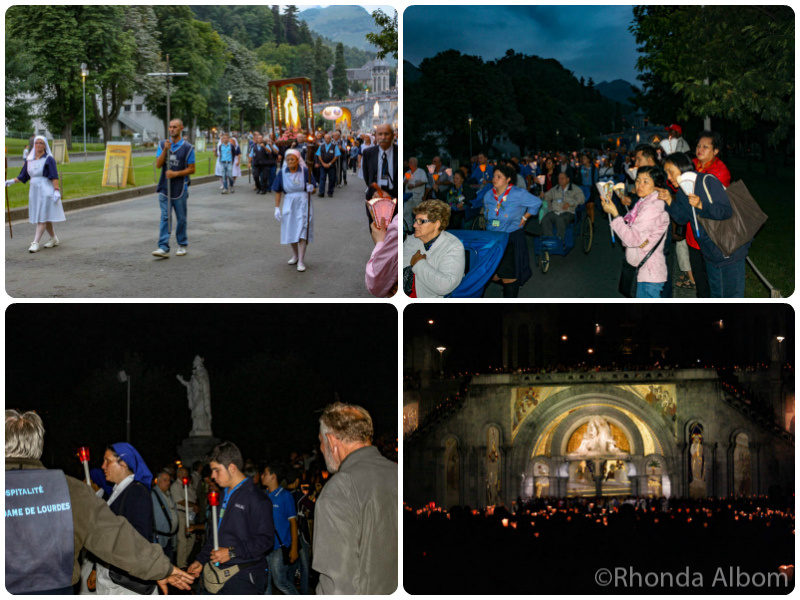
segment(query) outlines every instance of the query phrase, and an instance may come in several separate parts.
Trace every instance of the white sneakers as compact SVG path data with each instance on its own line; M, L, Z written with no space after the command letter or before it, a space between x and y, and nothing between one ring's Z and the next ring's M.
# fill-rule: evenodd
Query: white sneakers
M294 256L286 262L289 265L293 265L297 264L298 260L298 257Z
M303 272L306 270L306 266L302 263L298 262L297 267L297 271L299 272Z
M27 250L31 253L39 252L41 248L52 248L59 245L60 241L57 236L52 236L48 241L44 243L38 242L32 242Z
M188 250L186 246L180 246L176 253L177 256L182 256L186 255Z
M169 258L169 253L161 248L158 248L151 253L154 256L162 258Z

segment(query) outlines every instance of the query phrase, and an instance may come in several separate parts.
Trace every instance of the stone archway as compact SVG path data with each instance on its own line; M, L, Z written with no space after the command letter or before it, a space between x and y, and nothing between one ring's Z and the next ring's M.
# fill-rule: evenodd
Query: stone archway
M549 466L548 483L549 495L557 496L602 494L609 495L646 494L647 483L643 461L646 456L656 455L662 457L662 466L668 478L674 480L679 462L675 430L667 415L663 414L657 406L621 386L598 384L569 386L549 396L519 425L514 439L511 457L511 472L526 473L528 477L535 477L534 470L536 464L546 461ZM594 429L609 427L605 435L625 440L624 449L613 443L582 458L575 447L575 435L582 436L592 419L597 419ZM586 485L581 489L569 483L576 483L577 469L582 469L577 480L585 476ZM523 496L522 480L512 492ZM585 465L575 464L580 460L589 460ZM572 439L573 447L568 448Z

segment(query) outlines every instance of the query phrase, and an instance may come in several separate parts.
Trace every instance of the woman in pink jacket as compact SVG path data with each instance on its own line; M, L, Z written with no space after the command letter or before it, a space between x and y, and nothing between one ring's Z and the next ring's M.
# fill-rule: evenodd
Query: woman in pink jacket
M663 249L665 238L670 219L663 202L658 199L658 188L665 188L665 176L660 167L639 167L635 183L636 193L640 199L624 217L619 216L619 212L610 198L603 198L602 209L613 217L611 226L626 248L626 262L634 267L640 266L638 271L636 297L641 298L658 298L667 279L668 271ZM657 245L647 261L641 264L655 244Z

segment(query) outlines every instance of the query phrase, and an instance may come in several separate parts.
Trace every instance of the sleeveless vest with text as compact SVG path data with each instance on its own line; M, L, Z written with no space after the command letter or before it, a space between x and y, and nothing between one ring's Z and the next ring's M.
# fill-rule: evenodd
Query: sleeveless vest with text
M61 470L26 469L22 470L5 470L6 493L5 502L5 532L6 544L5 581L6 587L12 595L55 590L71 586L74 556L73 524L71 502L65 475Z

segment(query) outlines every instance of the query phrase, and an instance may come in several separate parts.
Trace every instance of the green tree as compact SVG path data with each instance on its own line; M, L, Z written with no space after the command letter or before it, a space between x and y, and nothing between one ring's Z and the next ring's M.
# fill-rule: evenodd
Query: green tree
M6 129L16 133L30 133L33 129L32 115L33 111L33 103L26 97L24 85L28 70L26 64L22 59L24 55L25 39L13 38L7 35L5 42L6 70L5 85L5 121Z
M173 72L189 72L187 77L174 78L172 86L172 116L183 120L192 133L199 123L205 126L210 125L208 109L208 101L223 72L225 64L225 45L209 23L196 20L188 6L165 6L153 7L157 18L162 55L170 55L170 67ZM148 109L166 120L166 98L161 95L147 97Z
M283 19L280 13L280 7L277 5L272 5L271 10L274 25L273 32L274 44L279 45L285 43L286 39L284 28Z
M299 9L293 5L286 6L283 16L283 20L286 42L291 45L298 45L302 42L300 30L300 26L298 20L298 16Z
M32 5L28 6L11 6L6 13L6 36L22 41L21 53L17 57L25 66L26 74L18 89L36 94L41 110L41 116L51 131L58 132L71 146L71 132L74 121L80 117L82 109L82 89L80 71L80 64L86 60L84 43L76 33L81 31L85 19L90 20L93 7L71 6Z
M348 92L348 83L344 53L344 45L340 42L336 48L333 73L332 78L332 93L335 98L342 99L346 97Z
M311 78L314 97L319 100L330 98L330 94L327 70L333 61L332 53L329 48L323 45L321 39L317 38L314 47L314 56L313 73Z
M314 43L313 37L308 25L305 21L300 21L299 34L300 44L308 44L310 45Z
M652 73L655 77L642 83L646 85L662 82L681 98L677 113L678 118L700 118L707 116L735 120L744 130L757 128L763 132L765 141L773 145L785 139L794 128L794 12L789 6L737 6L736 11L725 6L708 5L704 6L638 6L633 9L634 21L630 28L635 37L640 54L637 64L639 71ZM701 45L702 51L692 51ZM650 90L644 89L644 99Z
M396 60L398 56L397 12L391 17L381 10L376 10L371 14L377 26L381 28L380 33L367 33L366 38L370 43L378 48L377 57L384 58L390 53Z
M268 79L257 68L258 60L255 54L237 41L224 35L222 39L226 46L226 55L227 59L224 72L220 80L220 85L216 86L212 93L211 106L218 122L227 122L227 92L230 91L232 96L231 105L238 110L239 122L239 130L244 129L244 125L257 125L263 122L263 105L267 97Z

